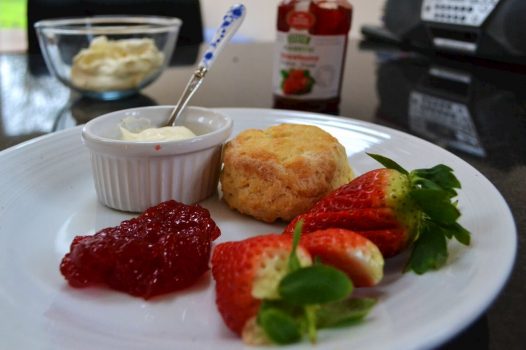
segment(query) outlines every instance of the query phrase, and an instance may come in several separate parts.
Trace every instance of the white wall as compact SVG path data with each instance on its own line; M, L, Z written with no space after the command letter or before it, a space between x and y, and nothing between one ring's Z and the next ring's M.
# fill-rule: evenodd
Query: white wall
M278 0L201 0L202 12L206 29L215 29L219 25L224 13L229 6L235 3L243 3L247 8L247 16L242 26L239 31L239 35L260 41L273 41L275 37L276 27L277 4L281 1ZM349 0L354 9L351 36L356 38L360 37L360 28L363 24L368 23L379 24L382 12L381 10L385 0Z

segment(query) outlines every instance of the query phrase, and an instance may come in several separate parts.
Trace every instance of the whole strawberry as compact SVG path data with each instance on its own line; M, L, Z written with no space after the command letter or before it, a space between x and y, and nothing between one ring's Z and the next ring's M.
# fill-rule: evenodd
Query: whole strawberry
M364 238L360 237L356 240L345 239L345 247L330 246L312 255L306 250L307 245L314 250L322 243L338 244L344 241L337 239L327 241L324 237L330 232L322 232L319 240L308 239L304 244L300 237L301 223L292 235L268 234L246 239L242 241L221 243L214 249L212 257L212 272L216 287L216 304L225 323L232 331L241 336L247 344L266 344L271 343L286 344L298 341L306 334L313 343L316 339L316 330L362 319L376 302L371 299L348 299L354 285L347 276L350 266L364 271L352 275L359 276L374 273L372 277L364 280L376 282L383 273L383 259L375 246ZM345 272L317 262L313 264L312 257L320 257L323 261L331 250L340 257L342 252L345 258L332 265L347 268ZM362 253L366 256L379 256L381 261L374 261L374 267L368 267L366 262L360 265ZM313 233L312 238L317 237L317 233ZM376 249L371 253L367 249Z
M461 186L452 169L444 165L438 165L429 169L419 169L408 172L392 160L376 154L368 154L386 167L370 171L354 179L350 183L339 188L315 204L308 212L297 217L288 225L285 231L291 233L297 221L304 221L303 232L306 233L328 228L342 228L358 232L376 244L385 257L394 256L413 243L413 251L407 265L408 269L420 274L443 265L447 258L447 239L454 237L461 243L468 245L470 241L470 233L456 222L461 214L452 199L457 195L456 190Z

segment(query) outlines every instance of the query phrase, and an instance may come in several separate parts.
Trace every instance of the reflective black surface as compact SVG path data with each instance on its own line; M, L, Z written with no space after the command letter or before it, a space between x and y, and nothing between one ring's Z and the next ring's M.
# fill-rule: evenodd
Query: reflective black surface
M376 115L380 120L397 125L452 150L482 159L504 170L511 170L514 166L523 164L526 156L526 80L522 74L486 67L480 67L465 63L461 64L446 58L430 60L420 57L395 57L385 60L378 66L377 81L377 90L380 101ZM506 157L505 152L513 149L514 154Z
M519 246L514 270L509 281L499 297L487 313L452 341L444 345L443 349L524 349L526 345L522 333L525 328L526 302L526 260L523 253L526 221L526 76L522 67L497 64L486 61L455 60L451 57L428 57L417 55L408 55L380 49L374 52L377 58L376 88L379 100L375 116L376 122L400 129L432 141L464 159L484 174L501 192L511 209L517 226Z
M480 61L456 60L449 57L426 57L398 51L392 48L382 48L351 42L348 51L339 114L343 117L351 117L385 125L411 133L442 146L474 166L498 188L510 206L518 229L519 249L513 274L501 294L487 312L472 325L440 348L448 349L524 349L526 343L523 339L526 313L526 260L523 253L526 222L526 76L522 67ZM176 58L180 64L171 66L159 79L140 94L124 100L104 102L84 98L72 93L47 73L41 60L24 55L0 55L0 150L37 136L82 124L98 115L123 108L160 104L175 104L194 68L181 50ZM272 107L271 79L273 47L272 43L232 44L221 56L190 104L209 107Z

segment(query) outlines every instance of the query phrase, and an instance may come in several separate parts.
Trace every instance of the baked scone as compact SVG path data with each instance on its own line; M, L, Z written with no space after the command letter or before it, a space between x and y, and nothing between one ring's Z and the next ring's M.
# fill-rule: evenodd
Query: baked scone
M295 124L281 124L264 130L252 129L245 130L225 145L224 152L224 165L220 178L223 199L232 208L266 222L273 222L279 219L288 221L307 210L319 199L352 179L353 174L348 162L345 149L332 135L315 126Z

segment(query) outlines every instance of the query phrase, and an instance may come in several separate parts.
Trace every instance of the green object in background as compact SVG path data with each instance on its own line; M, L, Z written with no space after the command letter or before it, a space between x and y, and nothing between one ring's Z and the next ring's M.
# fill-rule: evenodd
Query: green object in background
M0 28L18 28L25 29L27 20L26 11L26 0L0 0Z

